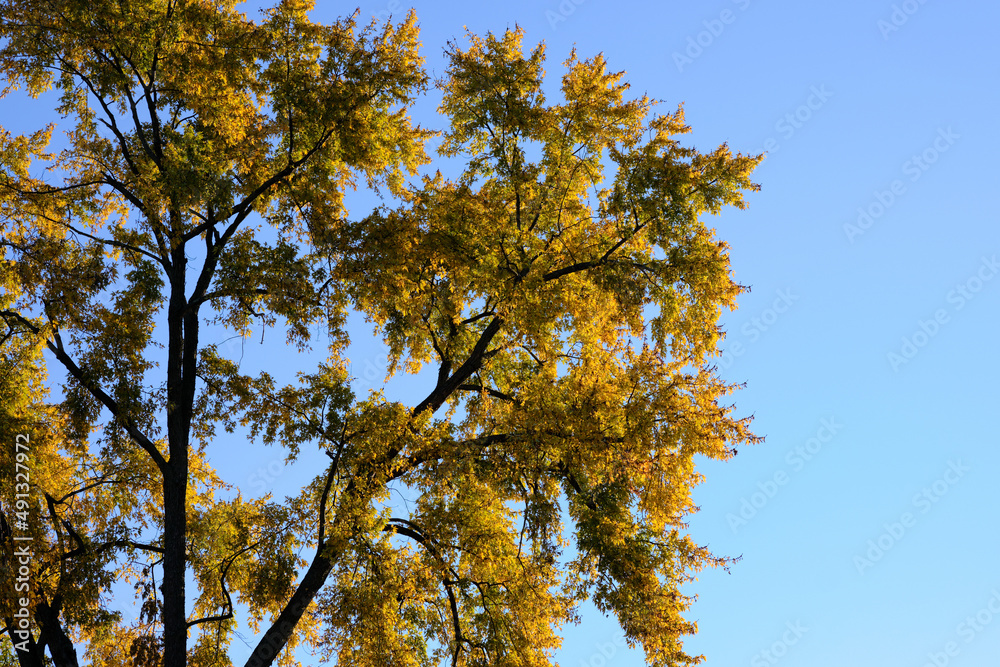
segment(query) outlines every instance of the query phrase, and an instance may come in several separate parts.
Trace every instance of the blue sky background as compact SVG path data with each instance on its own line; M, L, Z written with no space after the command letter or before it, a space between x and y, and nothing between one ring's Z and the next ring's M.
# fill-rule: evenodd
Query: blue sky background
M477 33L523 26L527 45L545 41L553 81L574 44L582 58L603 52L612 70L625 70L635 93L662 99L665 112L684 102L691 144L705 152L726 141L737 152L770 154L755 175L763 190L750 195L748 211L728 210L711 223L729 244L736 280L753 288L723 320L728 333L719 365L722 377L747 386L733 397L740 414L755 414L755 431L767 440L724 463L700 462L707 481L695 492L702 511L691 519L691 534L719 555L743 557L730 571L707 571L688 590L701 596L690 614L700 632L685 643L689 652L704 653L710 666L993 665L1000 648L1000 594L996 404L1000 340L1000 239L994 195L1000 139L996 124L1000 5L941 1L802 3L747 0L655 4L616 0L510 1L484 3L415 2L429 72L443 73L442 48L449 39L463 44L464 26ZM247 493L292 493L314 476L321 453L286 467L280 453L234 441L221 445L212 462ZM642 653L621 646L616 623L589 608L580 626L568 629L559 662L566 667L643 666ZM352 351L358 394L382 383L384 350L358 319ZM261 367L306 368L308 363L283 356L283 333L269 329L264 341L246 341L246 372ZM3 124L13 131L26 131L43 116L44 99L16 110L4 101ZM360 14L402 17L412 2L360 4ZM419 103L413 115L429 128L441 128L433 93ZM423 384L418 376L393 384L395 395L413 401ZM314 11L315 20L330 20L354 8L339 4ZM375 202L367 193L349 198L357 217ZM250 650L235 642L234 662Z

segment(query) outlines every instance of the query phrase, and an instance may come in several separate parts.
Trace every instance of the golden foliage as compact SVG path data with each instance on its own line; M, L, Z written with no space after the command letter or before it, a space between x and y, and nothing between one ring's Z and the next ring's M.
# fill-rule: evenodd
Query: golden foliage
M4 336L0 435L7 444L21 428L32 433L37 541L46 553L35 565L34 616L56 605L48 624L83 642L94 664L222 665L239 624L263 633L248 664L297 664L293 649L302 645L357 665L547 665L584 598L618 618L630 643L642 646L651 665L694 664L681 639L695 631L681 587L703 566L727 565L685 534L698 455L722 460L756 438L724 399L733 389L714 375L719 315L744 289L732 280L727 247L702 220L727 205L740 206L759 158L683 147L684 110L657 115L649 98L629 99L623 73L610 72L603 58L567 58L556 104L545 99L543 46L524 53L521 30L469 37L467 48L449 44L440 111L448 121L439 152L467 165L454 179L438 173L406 182L427 159L423 146L430 133L411 125L405 109L425 86L415 14L396 25L315 24L305 0L286 0L252 22L230 0L2 0L0 9L0 67L8 90L60 91L60 113L73 124L62 144L50 150L51 126L23 138L0 133L0 199ZM248 498L219 478L208 461L221 442L238 431L296 457L307 442L327 453L330 465L293 499ZM199 326L215 322L240 335L280 322L300 348L313 345L318 325L329 348L327 361L283 388L267 373L249 376L215 346L199 339ZM433 366L434 384L413 404L354 394L346 354L350 310L362 312L390 346L390 374ZM359 220L347 220L342 193L361 178L396 201ZM136 584L139 614L127 621L105 593L116 575ZM65 374L64 395L57 405L45 395L43 349ZM411 499L404 511L391 503L396 492ZM0 482L5 495L11 482L6 458ZM194 575L195 591L183 591L187 571Z

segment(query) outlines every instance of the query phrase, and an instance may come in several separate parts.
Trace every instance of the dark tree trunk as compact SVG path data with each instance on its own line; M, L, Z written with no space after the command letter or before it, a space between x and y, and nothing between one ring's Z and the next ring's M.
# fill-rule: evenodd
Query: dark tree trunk
M285 646L306 609L325 582L332 569L332 562L325 556L317 553L311 565L288 603L261 639L245 664L245 667L267 667L272 664L278 653Z
M167 428L169 459L163 478L164 546L162 591L163 597L163 667L186 667L187 622L185 606L186 544L186 500L188 469L187 451L192 404L188 398L185 385L189 382L193 384L193 377L186 377L187 353L192 342L196 347L197 341L188 339L194 332L185 331L188 305L185 293L186 279L186 257L183 243L178 243L172 253L171 295L168 310L167 412Z
M36 607L36 617L41 627L41 637L45 639L41 643L48 646L49 652L56 667L79 667L78 657L72 640L68 637L63 628L59 618L61 607L61 600L58 595L51 605L42 600Z

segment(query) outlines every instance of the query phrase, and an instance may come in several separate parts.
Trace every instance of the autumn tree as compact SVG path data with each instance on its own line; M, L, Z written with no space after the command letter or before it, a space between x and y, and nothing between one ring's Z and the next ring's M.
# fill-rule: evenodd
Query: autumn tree
M234 632L257 633L247 667L297 663L297 646L350 665L547 665L583 599L618 618L626 637L656 665L692 664L680 641L695 631L681 587L702 567L728 564L686 535L697 455L725 459L754 436L724 401L731 388L714 374L719 315L743 290L731 277L727 248L701 218L742 202L758 158L683 147L677 137L687 131L681 110L659 115L598 57L566 59L556 104L543 95L544 47L523 50L520 30L450 44L440 88L443 125L438 153L466 165L453 177L421 171L431 133L413 125L406 111L426 86L414 14L398 24L312 23L307 0L288 0L250 21L231 0L1 0L0 63L8 91L56 94L65 137L54 140L52 125L25 136L0 135L2 245L1 492L5 559L14 547L14 438L24 432L31 437L32 633L19 651L11 570L5 570L1 622L19 665L77 665L82 656L99 665L227 666ZM324 453L325 469L293 498L247 497L213 471L208 457L237 432L296 458L306 445ZM283 387L268 373L250 375L203 331L218 324L242 336L261 326L284 328L291 345L325 348L326 360ZM411 402L355 393L347 351L349 313L360 312L390 348L390 376L429 370L426 391ZM386 204L360 219L347 216L345 188L378 188ZM139 615L127 618L106 591L116 578L135 584ZM46 393L48 372L62 386L57 399ZM402 509L389 500L396 490L413 500Z

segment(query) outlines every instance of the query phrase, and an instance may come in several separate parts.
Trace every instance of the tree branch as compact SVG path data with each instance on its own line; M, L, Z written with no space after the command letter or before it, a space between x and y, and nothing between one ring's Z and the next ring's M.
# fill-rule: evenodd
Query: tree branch
M416 525L406 519L396 518L391 518L383 530L387 532L392 532L411 538L423 546L441 566L443 572L447 571L457 578L458 576L436 548L432 540L424 535ZM457 601L452 587L456 581L449 578L446 574L442 574L441 580L448 596L455 638L455 646L452 658L452 667L457 666L463 643L467 640L463 637Z
M517 398L493 388L477 384L462 384L456 389L466 391L485 392L493 397L520 405L521 403Z
M162 473L165 473L166 461L153 442L144 434L140 431L134 422L121 408L119 404L98 385L87 377L85 373L65 351L58 333L54 333L53 339L45 341L46 346L64 366L73 378L110 411L115 418L121 423L133 441L146 451ZM37 335L41 330L19 314L4 310L1 314L15 317Z
M440 377L434 390L412 410L411 414L414 419L427 410L435 412L455 390L478 370L490 343L500 330L504 320L500 317L494 316L481 335L470 355L462 365L447 378Z

